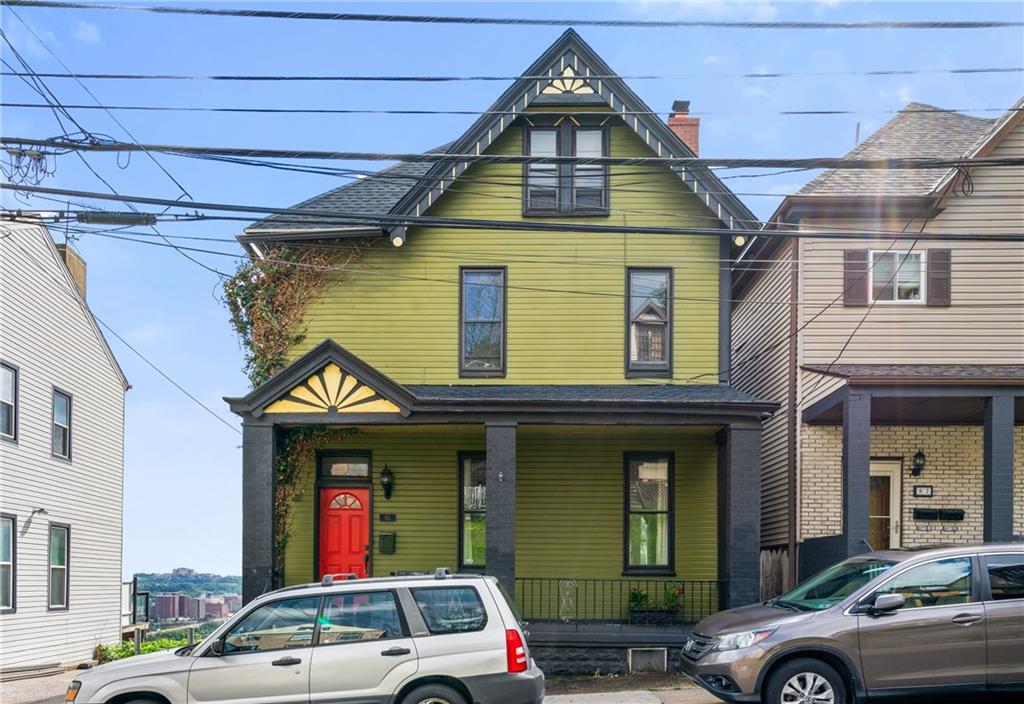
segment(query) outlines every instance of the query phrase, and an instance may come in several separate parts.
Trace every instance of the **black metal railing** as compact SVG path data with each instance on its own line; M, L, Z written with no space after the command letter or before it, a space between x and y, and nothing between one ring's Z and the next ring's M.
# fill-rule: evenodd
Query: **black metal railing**
M725 583L713 580L683 580L644 578L598 579L582 578L546 578L522 577L515 580L515 600L523 619L529 622L594 623L627 623L635 625L656 626L695 622L718 611Z

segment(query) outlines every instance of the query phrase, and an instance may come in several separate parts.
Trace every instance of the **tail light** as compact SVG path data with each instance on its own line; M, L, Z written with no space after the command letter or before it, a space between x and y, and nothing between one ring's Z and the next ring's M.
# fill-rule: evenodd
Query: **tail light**
M509 673L514 673L525 672L528 668L528 658L526 652L526 648L521 633L515 629L507 629L506 634L507 668Z

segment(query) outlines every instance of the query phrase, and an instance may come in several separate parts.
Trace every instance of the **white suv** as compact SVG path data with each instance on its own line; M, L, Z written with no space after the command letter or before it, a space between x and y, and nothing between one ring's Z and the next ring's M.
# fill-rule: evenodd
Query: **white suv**
M544 694L544 677L528 653L524 630L503 589L493 577L450 574L442 568L436 575L338 581L337 576L326 576L322 583L291 587L262 595L195 647L129 658L85 672L70 685L66 699L67 704L415 704L541 704Z

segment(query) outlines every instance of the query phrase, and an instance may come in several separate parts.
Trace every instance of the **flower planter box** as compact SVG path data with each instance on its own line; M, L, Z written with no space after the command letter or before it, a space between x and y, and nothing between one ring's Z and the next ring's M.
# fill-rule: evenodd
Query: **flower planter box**
M678 620L678 611L667 609L660 607L631 607L629 610L629 624L634 625L657 626L670 626L676 624Z

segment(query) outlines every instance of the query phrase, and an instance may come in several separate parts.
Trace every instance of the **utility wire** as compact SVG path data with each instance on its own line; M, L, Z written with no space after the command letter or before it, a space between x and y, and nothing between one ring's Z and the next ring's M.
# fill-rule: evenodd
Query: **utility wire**
M299 108L220 106L179 106L65 104L66 109L84 110L164 112L225 113L281 115L303 114L308 115L398 115L421 116L429 115L460 116L519 116L532 114L528 112L505 110L434 109L336 108ZM761 116L768 115L791 116L842 116L864 114L955 114L989 112L993 113L1022 112L1024 108L905 108L901 110L815 109L771 111L688 111L689 116ZM672 111L620 111L614 113L619 116L668 116L676 113ZM49 104L17 102L0 102L0 107L24 109L49 108Z
M15 246L42 273L60 285L62 290L73 297L87 316L93 319L115 337L146 364L177 389L208 413L235 432L241 434L239 429L221 416L195 396L131 344L113 328L95 314L84 300L75 292L70 290L68 282L55 277L30 253L11 237L5 239Z
M79 73L75 74L52 72L37 74L42 78L98 80L148 80L203 81L280 82L421 82L436 83L459 82L500 82L520 80L550 80L557 77L552 75L430 75L348 75L224 74L202 75L169 74L97 73ZM890 69L847 71L750 72L742 73L695 73L652 75L587 74L584 78L591 80L617 79L630 81L643 80L674 80L775 79L798 78L875 76L885 77L930 74L957 75L1023 73L1024 67L998 67L914 69ZM18 76L17 71L0 72L4 76Z
M542 221L497 220L407 215L376 215L342 212L331 212L297 208L280 208L222 203L190 202L188 206L201 210L253 213L283 214L293 217L305 216L338 225L411 226L429 226L487 230L627 234L652 234L710 236L720 237L734 232L720 228L616 225L596 225L588 223L561 223ZM757 236L789 238L828 238L866 241L893 239L915 239L941 241L967 241L972 242L991 241L1024 242L1024 232L1000 233L979 233L953 232L933 235L909 236L905 234L873 231L845 232L810 230L756 230ZM7 190L77 198L81 197L102 200L129 200L136 203L161 206L184 207L180 201L154 197L117 195L77 190L1 183L0 190ZM737 234L750 234L750 230L738 230Z
M189 155L214 155L259 158L284 158L371 161L393 161L417 163L453 162L472 163L529 164L630 165L634 166L653 165L705 168L763 168L873 170L906 170L998 166L1024 166L1024 157L942 158L926 158L856 159L837 157L791 158L711 158L689 157L618 157L538 156L499 154L468 154L437 152L415 153L397 153L201 146L138 144L112 141L108 143L76 143L62 140L9 137L0 137L0 143L9 147L27 146L46 147L65 151L126 152L150 151Z
M55 2L48 0L3 0L3 5L57 9L118 10L150 13L264 19L310 20L355 22L467 25L536 26L562 26L567 25L607 27L669 28L782 29L926 29L988 29L1022 27L1024 23L1019 21L973 21L951 20L923 21L864 21L854 22L667 20L635 20L580 18L562 19L538 18L488 17L321 12L282 10L230 9L105 4L76 2Z

